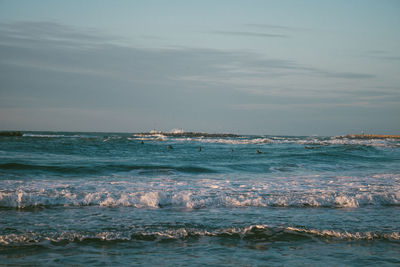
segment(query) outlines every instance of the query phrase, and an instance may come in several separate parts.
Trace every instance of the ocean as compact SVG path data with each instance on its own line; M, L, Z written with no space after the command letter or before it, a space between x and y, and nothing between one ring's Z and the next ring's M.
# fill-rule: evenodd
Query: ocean
M312 266L400 266L400 139L352 139L344 137L245 135L168 134L156 132L140 134L57 132L23 132L21 136L0 136L0 265L11 266L115 266Z

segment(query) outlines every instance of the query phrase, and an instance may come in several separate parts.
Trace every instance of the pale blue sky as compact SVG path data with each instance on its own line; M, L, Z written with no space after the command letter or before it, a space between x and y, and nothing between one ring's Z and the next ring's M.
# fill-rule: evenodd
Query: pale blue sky
M245 134L320 135L335 135L360 132L400 134L400 1L293 1L63 1L2 1L0 3L0 130L122 131L133 132L155 129L165 130L180 128L193 131L232 132Z

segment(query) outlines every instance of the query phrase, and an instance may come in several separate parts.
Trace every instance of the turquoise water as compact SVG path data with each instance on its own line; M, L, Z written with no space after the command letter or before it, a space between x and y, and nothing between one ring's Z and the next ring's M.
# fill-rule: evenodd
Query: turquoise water
M145 135L105 133L77 133L25 132L22 137L0 137L0 249L1 265L105 265L194 266L198 265L245 266L318 266L322 265L335 266L395 266L400 264L400 140L369 140L334 137L254 136L222 137L167 136L157 133Z

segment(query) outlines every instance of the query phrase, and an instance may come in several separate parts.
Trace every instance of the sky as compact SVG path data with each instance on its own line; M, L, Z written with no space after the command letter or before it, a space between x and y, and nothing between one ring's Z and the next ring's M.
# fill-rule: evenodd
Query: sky
M67 1L41 0L0 0L0 130L139 132L155 129L165 131L176 128L187 131L226 132L241 134L302 135L341 135L351 133L400 134L400 1L338 0L280 1L234 0L170 1L158 0L135 1L71 0Z

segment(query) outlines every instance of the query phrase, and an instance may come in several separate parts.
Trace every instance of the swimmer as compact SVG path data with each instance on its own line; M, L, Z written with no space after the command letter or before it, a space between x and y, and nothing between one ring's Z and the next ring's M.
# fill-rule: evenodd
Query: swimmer
M306 146L303 147L306 149L317 149L321 147L310 146L312 147Z
M262 154L262 152L258 150L256 150L257 155L258 154Z

